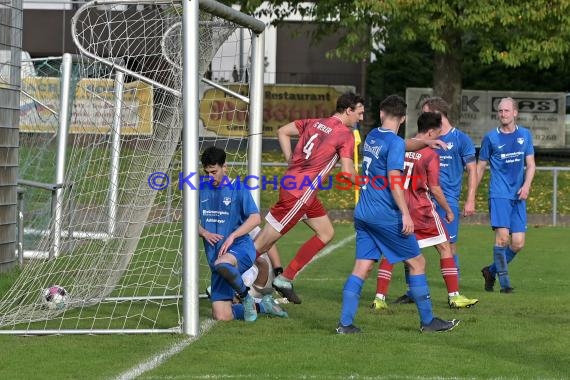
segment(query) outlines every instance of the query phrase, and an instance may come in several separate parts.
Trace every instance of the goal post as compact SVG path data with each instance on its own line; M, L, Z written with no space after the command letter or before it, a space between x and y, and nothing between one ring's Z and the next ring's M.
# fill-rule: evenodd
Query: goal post
M240 175L245 170L254 178L261 176L264 57L264 24L255 18L212 0L97 0L82 5L72 19L72 35L80 54L79 62L73 61L77 79L69 83L70 102L61 106L37 94L26 98L32 113L40 115L46 108L56 112L54 119L70 119L67 153L59 155L66 161L65 172L57 174L65 186L57 197L58 215L52 217L38 244L40 251L57 244L59 254L51 258L27 259L13 285L0 296L0 334L56 334L179 333L195 336L199 334L199 292L207 286L209 272L198 235L198 190L190 190L178 179L200 171L199 156L205 145L216 145L228 151L228 160L239 164L229 168L229 175ZM43 290L57 285L67 291L64 305L53 305L42 298ZM237 80L227 75L246 55L249 62L243 68L248 73ZM44 125L36 131L21 125L20 132L30 136L57 131L57 126ZM58 78L30 78L34 84L28 90L56 85ZM158 189L150 177L156 173L166 174L171 187ZM39 149L36 145L23 148L31 158ZM50 143L43 150L60 152L63 148ZM56 237L53 233L55 222L64 233ZM192 176L189 182L199 189L198 176ZM52 141L44 138L27 138L28 142ZM260 193L256 190L253 197L259 205ZM249 32L244 42L240 29ZM36 204L24 203L28 210ZM96 233L106 238L92 239Z
M200 0L200 7L205 10L220 17L231 20L242 26L251 28L255 33L252 38L250 98L249 100L248 173L260 179L261 171L260 153L262 149L263 95L264 47L263 33L265 26L261 21L211 0ZM199 220L196 216L196 210L199 210L199 191L185 191L183 206L184 223L183 236L183 279L184 295L183 308L184 322L182 327L185 334L196 336L199 332L198 301L198 276L197 267L191 264L198 262L199 242L198 230ZM196 1L183 1L183 86L182 99L199 99L198 79L199 57L199 42L197 28L199 21L199 7ZM183 137L183 174L199 172L199 158L194 143L199 140L199 109L197 101L192 102L184 101ZM253 195L258 207L260 206L260 196L258 188ZM194 177L194 187L199 189L198 178Z

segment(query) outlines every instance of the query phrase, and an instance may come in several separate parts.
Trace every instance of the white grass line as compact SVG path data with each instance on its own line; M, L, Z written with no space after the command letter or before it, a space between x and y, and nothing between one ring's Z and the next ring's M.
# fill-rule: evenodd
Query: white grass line
M297 277L299 273L300 273L317 260L327 256L332 253L337 249L342 247L350 242L355 239L355 234L351 234L338 242L334 244L325 247L321 252L314 256L310 262L303 268L298 272Z
M170 347L165 350L142 362L116 377L117 380L127 380L134 379L140 376L144 373L154 369L170 358L182 351L192 343L197 340L217 323L212 319L205 319L200 325L200 333L198 337L192 337L171 345Z

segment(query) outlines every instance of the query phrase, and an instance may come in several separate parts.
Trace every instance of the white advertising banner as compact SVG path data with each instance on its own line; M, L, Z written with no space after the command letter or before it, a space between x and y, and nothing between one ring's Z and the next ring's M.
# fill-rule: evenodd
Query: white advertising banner
M452 121L454 125L470 136L476 146L480 146L483 136L490 130L498 126L497 115L497 108L501 99L505 97L511 97L518 102L519 112L517 123L531 130L535 146L545 148L557 148L565 146L565 114L566 98L565 93L549 92L482 91L472 90L462 90L461 115L459 123ZM420 107L423 100L428 97L432 96L433 90L429 88L406 88L407 113L406 128L406 137L413 136L417 130L417 117L421 111Z

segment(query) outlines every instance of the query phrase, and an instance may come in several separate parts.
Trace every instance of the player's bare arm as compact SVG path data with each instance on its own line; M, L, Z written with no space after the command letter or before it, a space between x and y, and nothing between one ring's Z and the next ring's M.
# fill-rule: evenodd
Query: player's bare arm
M530 155L525 158L526 169L525 172L525 178L524 182L522 186L519 190L517 194L519 195L519 200L525 200L529 197L530 190L535 173L536 169L536 163L535 165L534 155Z
M291 141L291 137L299 136L299 132L293 121L283 126L278 129L277 134L280 146L285 158L287 162L290 160L292 153Z
M399 170L390 170L388 174L389 187L395 202L402 214L402 224L403 222L402 232L406 235L411 235L414 231L414 225L409 213L407 205L405 201L404 190L401 183L392 183L392 178L400 178L402 174Z
M477 165L474 160L466 165L466 170L468 174L468 183L466 200L464 205L463 216L470 216L475 214L475 199L478 185L477 176Z
M487 165L487 161L483 160L479 160L477 163L476 170L476 187L478 187L484 175Z
M340 159L341 167L341 173L342 177L347 179L351 181L353 184L357 184L357 174L354 165L354 160L351 158L343 157Z
M205 239L210 245L214 245L218 242L223 239L223 235L222 235L215 233L210 232L201 226L199 225L198 230L199 228L199 236Z
M442 207L444 211L445 209L446 215L445 219L447 223L451 223L455 218L455 216L446 199L443 193L441 186L432 186L434 185L430 186L430 191L440 206L441 207Z
M417 151L424 148L428 146L434 149L440 149L447 150L447 144L440 140L421 139L415 138L410 138L405 140L406 151Z
M250 214L243 224L230 234L224 242L218 253L218 256L221 256L225 254L231 246L236 238L247 234L260 224L261 218L259 212L254 214Z

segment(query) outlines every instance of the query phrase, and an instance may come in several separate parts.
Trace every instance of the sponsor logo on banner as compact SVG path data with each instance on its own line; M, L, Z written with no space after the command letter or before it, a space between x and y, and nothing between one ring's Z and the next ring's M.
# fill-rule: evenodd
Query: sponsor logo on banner
M549 148L555 148L564 147L566 142L565 123L566 118L565 111L566 97L565 93L549 92L531 92L462 90L461 98L461 111L459 121L452 119L452 124L468 135L476 146L480 146L483 136L489 131L498 126L497 112L499 103L502 98L511 97L517 101L519 110L517 120L517 124L529 129L533 136L533 144L538 147ZM406 101L408 105L405 136L412 137L417 131L417 118L421 110L421 104L425 98L432 96L433 92L432 88L406 88Z
M106 134L110 132L114 114L115 89L114 80L108 79L81 79L77 83L72 100L70 123L70 133L79 134ZM59 112L60 104L60 79L53 77L26 77L22 79L22 91L30 96L21 95L20 108L20 132L55 133L58 126L58 116L53 112ZM153 130L152 126L153 114L153 91L151 86L139 81L124 83L123 102L121 118L121 135L151 135Z
M337 97L347 91L354 91L354 87L346 86L265 85L263 95L263 137L276 137L278 128L292 121L299 119L329 117L335 113ZM215 88L209 88L204 92L200 105L200 117L204 130L199 131L202 136L210 134L222 136L243 137L248 136L248 120L249 116L248 105L244 102ZM233 91L248 97L249 91L247 85L237 85L231 84L226 87Z

